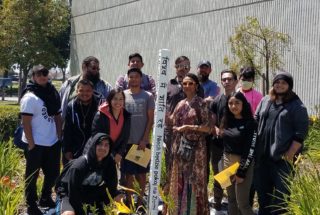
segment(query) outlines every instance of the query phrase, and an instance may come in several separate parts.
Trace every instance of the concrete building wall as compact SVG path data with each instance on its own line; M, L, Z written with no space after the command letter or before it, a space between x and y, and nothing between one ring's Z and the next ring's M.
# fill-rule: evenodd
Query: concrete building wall
M175 58L181 55L187 55L191 61L191 71L195 73L198 60L207 59L213 63L212 79L219 80L219 71L227 67L223 64L224 55L230 55L230 46L227 38L232 35L236 26L245 22L245 16L255 16L261 21L262 25L274 27L275 30L287 33L292 37L293 45L290 52L285 55L285 69L293 74L295 80L294 89L302 99L312 114L314 105L320 104L320 89L318 85L320 78L318 70L320 66L320 37L319 22L320 0L267 0L263 1L253 0L234 0L230 1L216 0L176 0L172 1L164 0L73 0L72 4L71 69L73 74L80 72L81 62L86 56L93 55L100 59L102 77L113 85L117 77L127 71L128 55L137 51L143 56L145 65L143 71L156 77L158 54L159 49L166 48L171 50L172 68ZM172 69L172 78L175 71Z

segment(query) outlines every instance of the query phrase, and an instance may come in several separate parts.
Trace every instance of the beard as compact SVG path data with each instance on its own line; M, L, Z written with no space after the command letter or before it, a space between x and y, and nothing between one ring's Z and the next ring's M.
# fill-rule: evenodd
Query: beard
M202 74L198 74L198 78L201 83L202 83L206 82L209 78L209 75Z
M95 74L89 73L88 72L84 75L84 79L90 80L94 85L100 80L100 73Z

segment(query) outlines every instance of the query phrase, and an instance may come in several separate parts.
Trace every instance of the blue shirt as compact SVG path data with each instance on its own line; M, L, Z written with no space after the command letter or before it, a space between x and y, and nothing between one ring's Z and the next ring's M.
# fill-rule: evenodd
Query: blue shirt
M215 97L220 93L220 89L217 84L216 82L209 80L205 81L207 82L201 83L201 84L204 90L204 98L206 98L210 96Z

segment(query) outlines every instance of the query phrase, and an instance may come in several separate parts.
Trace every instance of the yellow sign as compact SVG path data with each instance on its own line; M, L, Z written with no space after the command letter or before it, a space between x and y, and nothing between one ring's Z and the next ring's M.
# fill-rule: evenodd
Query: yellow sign
M226 169L225 169L216 175L215 174L214 179L218 181L222 188L224 189L231 185L232 183L230 179L231 176L235 174L240 164L238 163L240 162L237 162L235 163Z
M151 156L151 150L147 148L146 148L143 150L138 150L138 145L134 144L133 144L126 156L125 159L133 162L141 166L146 168L149 162L150 162Z

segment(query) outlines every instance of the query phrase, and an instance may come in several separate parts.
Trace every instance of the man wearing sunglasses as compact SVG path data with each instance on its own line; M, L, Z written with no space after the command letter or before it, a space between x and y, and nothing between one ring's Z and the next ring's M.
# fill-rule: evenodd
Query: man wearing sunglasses
M22 93L22 97L20 107L20 113L21 115L23 128L22 141L28 145L24 151L25 159L26 157L25 188L25 194L28 214L37 215L43 214L37 206L38 195L37 197L37 188L36 184L40 168L41 168L44 175L44 182L42 187L41 196L39 203L40 207L48 207L53 208L55 204L51 197L52 189L54 185L55 181L59 174L60 162L60 149L61 129L61 111L60 98L58 93L54 86L48 82L48 75L49 71L41 65L33 67L32 74L32 81L28 84L26 88Z
M235 92L237 83L238 83L237 79L237 75L234 71L226 69L221 72L221 84L223 88L223 93L216 97L214 99L210 106L210 111L216 115L215 133L214 131L213 134L212 144L210 144L209 153L210 153L211 163L213 170L214 174L218 174L220 171L219 166L219 162L221 161L223 153L223 144L222 140L219 135L220 134L219 130L224 111L227 104L227 98L231 93ZM214 181L214 189L213 187L214 195L214 199L213 206L215 210L215 215L221 214L225 214L220 210L222 210L222 206L223 190L218 182Z
M76 97L77 93L76 94L77 85L80 80L85 79L91 81L94 85L94 94L100 101L100 103L106 99L112 89L111 85L100 78L100 74L99 61L96 57L90 56L84 59L82 63L82 74L74 76L65 81L60 90L61 103L63 104L61 105L62 111L62 117L64 120L66 113L67 105L72 99Z

